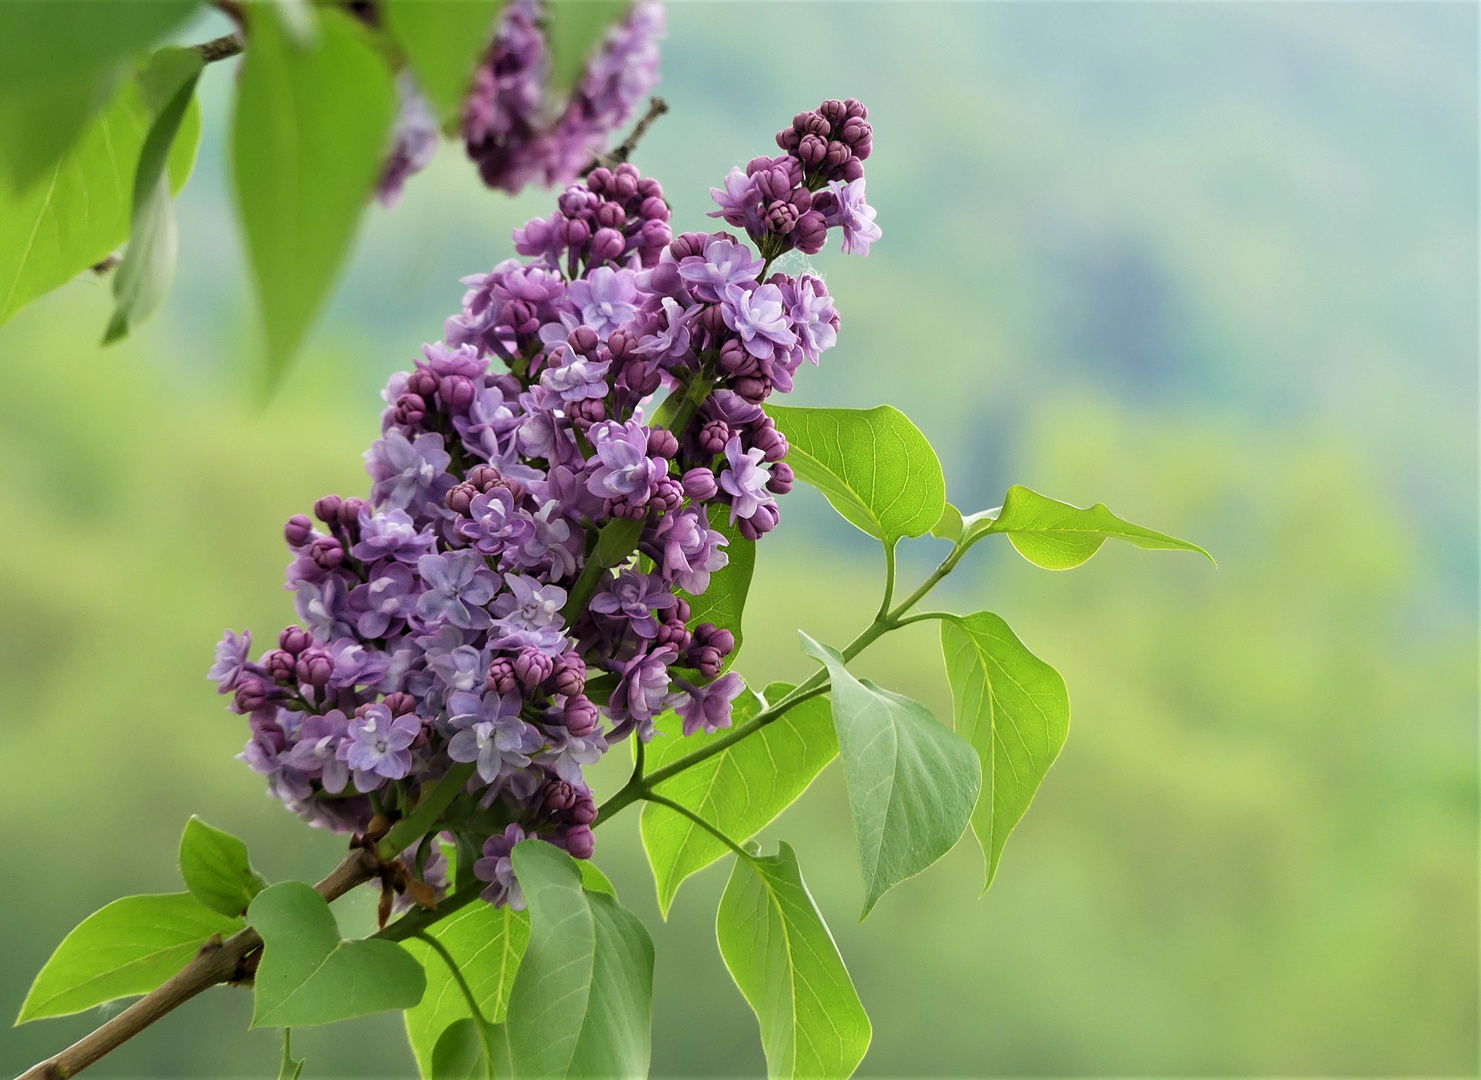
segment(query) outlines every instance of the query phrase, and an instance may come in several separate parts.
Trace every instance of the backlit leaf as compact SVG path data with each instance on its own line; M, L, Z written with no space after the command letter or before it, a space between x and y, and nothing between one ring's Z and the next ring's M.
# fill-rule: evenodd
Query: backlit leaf
M267 884L251 865L245 844L237 837L209 825L193 815L188 822L181 839L179 861L183 879L193 895L210 908L230 916L242 914Z
M985 533L1004 533L1025 558L1039 566L1055 570L1069 569L1081 565L1097 552L1107 538L1117 538L1146 549L1175 549L1196 552L1214 561L1207 551L1192 543L1130 523L1112 514L1103 503L1084 509L1048 498L1020 485L1009 488L1000 512L991 517L974 515L967 534L970 538Z

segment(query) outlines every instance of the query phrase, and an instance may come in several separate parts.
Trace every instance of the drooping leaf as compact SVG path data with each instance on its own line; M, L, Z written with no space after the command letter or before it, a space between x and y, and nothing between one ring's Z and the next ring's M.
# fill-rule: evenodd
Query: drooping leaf
M384 0L381 8L387 29L404 50L419 85L444 121L457 116L467 95L473 72L492 40L504 0Z
M591 56L611 26L624 17L631 4L631 0L549 0L546 6L546 39L550 54L549 88L554 100L562 101L577 83Z
M8 0L0 5L0 187L14 196L28 194L35 185L43 184L127 78L138 56L187 19L198 0L74 0L65 4L50 0ZM132 161L120 165L127 173Z
M42 179L18 196L0 189L0 324L34 299L66 283L107 257L129 234L135 166L154 117L139 79L128 79L102 114L92 121L68 152ZM178 192L188 178L199 140L199 110L192 99L168 157L172 190ZM0 14L11 5L0 3Z
M940 520L945 504L945 481L938 458L923 434L899 411L888 405L867 410L799 408L768 406L766 410L791 445L786 460L798 478L820 489L840 515L862 530L892 546L899 538L923 536Z
M653 947L641 922L609 896L582 888L580 872L570 856L544 841L530 840L517 844L511 858L527 902L532 931L509 1001L506 1027L513 1074L517 1077L645 1077L650 1056Z
M711 507L709 513L710 528L727 537L727 566L711 574L708 588L698 596L684 595L690 604L691 614L688 624L690 629L706 622L731 632L735 639L735 648L725 660L724 670L728 670L738 656L742 640L742 615L754 570L756 543L745 538L728 521L729 508L718 504Z
M955 542L961 538L963 531L963 517L958 508L946 501L941 516L930 531L933 536Z
M1007 837L1025 812L1065 741L1069 723L1069 700L1064 682L1056 670L1030 652L1000 617L988 612L942 620L941 643L953 696L956 732L972 744L982 765L983 785L971 822L984 852L986 867L984 890L992 884Z
M847 1078L866 1054L872 1035L871 1025L830 932L804 882L793 850L784 841L775 856L737 859L717 912L716 931L721 954L737 985L757 1016L771 1078Z
M823 697L815 697L798 704L759 731L658 785L657 792L692 810L738 842L753 837L797 799L838 752L829 705ZM641 814L641 834L655 882L660 910L665 919L680 884L724 855L730 850L720 841L686 817L660 804L646 803ZM728 732L678 737L676 723L666 728L669 735L650 744L647 751L650 772L695 751ZM734 702L733 727L755 716L761 705L749 690ZM775 704L793 688L777 682L765 688L766 701Z
M455 960L487 1021L496 1024L505 1020L509 994L529 937L529 919L526 913L476 902L433 924L428 930ZM423 966L426 976L426 990L419 1004L405 1012L405 1027L420 1071L424 1078L433 1074L433 1053L444 1032L458 1020L471 1017L464 997L443 960L425 943L412 937L403 945Z
M974 515L966 534L969 539L985 533L1005 533L1018 551L1028 560L1046 569L1061 570L1079 566L1093 556L1107 538L1120 539L1145 549L1172 549L1196 552L1214 561L1209 553L1195 544L1130 523L1112 514L1103 503L1083 509L1045 497L1025 487L1016 486L1009 488L1002 509L994 516Z
M105 344L122 338L156 309L168 290L173 275L178 249L178 238L171 188L166 169L169 153L194 100L195 88L204 62L197 49L171 48L158 51L140 80L156 116L142 148L134 178L129 243L112 279L116 308L104 337Z
M292 1057L291 1044L291 1029L283 1028L283 1047L278 1080L300 1080L305 1061L301 1059L295 1061Z
M191 893L205 905L228 916L239 915L246 911L253 898L268 885L252 867L245 844L237 837L211 826L196 816L191 816L183 833L179 851L179 862L183 879Z
M887 889L927 868L953 847L967 827L981 787L981 768L974 748L950 729L940 724L922 704L853 677L836 651L802 634L803 650L823 663L830 674L833 718L845 771L865 890L861 921Z
M342 941L333 913L318 892L304 883L289 881L270 886L252 900L248 919L265 942L255 981L254 1013L251 1026L314 1026L352 1017L415 1006L424 994L425 980L421 966L400 944L382 939Z
M241 918L230 918L210 909L189 893L132 896L113 901L83 921L68 934L36 977L18 1015L17 1023L78 1012L118 998L146 993L159 986L188 963L213 935L229 936L245 926Z
M382 55L371 45L362 26L340 10L322 9L317 43L310 49L293 44L273 6L249 6L249 44L241 75L232 135L232 163L237 201L262 314L268 355L268 384L275 383L302 342L328 296L348 254L355 229L385 162L395 102L391 74Z

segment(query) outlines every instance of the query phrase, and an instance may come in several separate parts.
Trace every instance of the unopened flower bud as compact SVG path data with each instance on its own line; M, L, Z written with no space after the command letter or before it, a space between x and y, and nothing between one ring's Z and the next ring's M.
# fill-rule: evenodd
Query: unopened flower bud
M673 618L687 624L692 614L691 607L688 601L681 596L676 597Z
M786 495L793 489L795 476L791 467L781 460L772 465L770 478L766 485L767 489L775 495Z
M803 254L814 255L821 252L826 243L827 227L823 214L814 209L804 213L799 219L791 237Z
M680 480L667 476L658 480L654 485L649 501L650 505L657 505L663 514L677 510L684 500L684 493Z
M837 170L853 157L852 151L845 143L835 140L829 142L824 160L825 167L831 170Z
M770 393L772 386L770 380L760 375L749 375L737 379L733 386L734 392L744 399L755 404L761 403Z
M768 462L776 462L785 458L789 449L789 444L784 436L773 424L768 423L752 432L751 445L762 450Z
M797 222L799 215L797 209L788 201L774 200L767 205L766 212L766 218L767 226L771 232L784 236L791 232Z
M281 683L290 682L296 677L295 656L283 650L273 649L264 654L260 661L261 665L268 673L273 680Z
M567 852L574 858L584 860L590 858L594 852L594 836L590 827L583 824L577 824L569 827L566 831L564 839Z
M761 505L750 519L739 519L737 527L743 537L750 540L757 540L767 533L775 528L779 521L779 513L775 505Z
M778 147L787 152L795 152L802 137L800 133L793 128L788 128L777 132L775 139Z
M275 696L275 689L261 679L254 676L244 676L235 691L234 704L237 710L243 713L250 713L262 707Z
M677 237L669 244L669 251L676 260L681 260L687 257L701 255L704 249L704 245L709 238L706 234L695 232L686 232Z
M849 117L841 127L838 133L839 140L854 148L872 140L872 127L868 122L860 117Z
M818 108L817 112L832 125L837 125L847 118L847 108L844 102L836 99L830 99L824 101Z
M322 687L328 683L333 671L333 661L327 651L317 647L313 647L306 650L299 655L296 662L296 675L299 681L316 687Z
M725 333L728 329L725 324L721 305L717 304L704 306L697 318L698 324L714 338Z
M722 673L724 658L718 649L711 646L703 646L691 654L693 664L705 679L714 679Z
M466 473L466 481L474 486L479 493L487 493L497 481L502 480L502 475L496 467L490 465L480 464L475 466Z
M338 523L340 509L344 501L337 495L327 495L315 501L314 510L315 515L320 521L330 525Z
M437 392L439 381L437 374L427 368L419 367L410 374L407 381L407 392L416 394L425 400L429 399Z
M590 242L590 256L593 263L616 260L622 253L626 245L626 240L621 232L610 228L597 229Z
M672 432L663 428L652 428L648 436L648 455L672 459L678 453L678 440Z
M827 152L827 139L814 134L808 134L800 139L796 149L798 158L809 166L816 166L825 159Z
M550 811L562 811L567 810L575 803L577 794L574 788L568 783L557 778L551 778L545 782L541 789L541 802Z
M333 570L342 564L345 554L343 547L338 539L331 537L320 537L312 542L309 549L310 559L322 570Z
M578 792L576 801L567 813L571 821L579 825L589 825L596 821L597 815L597 806L591 795L586 792Z
M569 219L562 222L560 229L562 239L569 247L578 249L584 246L591 236L590 226L584 221L579 219Z
M591 326L582 325L573 330L567 337L567 342L573 351L584 356L590 356L595 354L600 344L600 340L595 330Z
M527 690L534 690L550 676L553 670L553 661L547 656L534 647L525 647L520 650L513 662L514 675Z
M394 692L385 696L383 702L390 711L393 717L414 713L416 708L416 700L411 694L404 692Z
M701 430L698 439L700 446L705 453L716 454L723 452L732 434L727 424L721 420L712 420L705 424Z
M637 194L638 189L639 175L635 167L627 163L622 163L614 172L613 179L610 189L612 194L617 198L624 201L631 199Z
M729 629L719 628L709 637L709 646L718 650L722 656L729 656L735 649L735 639L733 634Z
M291 625L280 632L279 639L279 647L286 652L296 656L312 645L313 639L308 631L297 625Z
M583 737L589 735L597 729L599 715L597 707L592 701L582 694L568 696L563 708L563 719L566 727L572 736Z
M295 549L300 548L309 543L313 536L313 524L307 516L302 514L297 514L289 518L284 528L284 539L290 547Z
M637 344L638 339L631 331L624 329L617 329L612 332L607 343L608 349L614 361L621 362L628 358Z
M611 171L605 167L598 167L590 172L585 180L590 192L601 193L610 185L613 175Z
M519 686L519 681L515 671L513 662L506 658L497 658L491 662L486 677L486 688L502 695L513 692Z
M466 409L472 402L476 394L475 388L470 379L461 375L447 375L440 380L438 394L445 408L461 411Z
M706 501L714 497L718 490L716 479L712 470L704 467L697 467L684 473L681 479L681 485L686 496L700 502Z
M672 213L662 198L654 197L649 197L644 199L639 208L639 215L643 218L649 220L668 221Z
M450 510L459 515L468 515L473 497L479 493L478 489L471 483L464 481L451 488L445 496L445 503Z
M397 399L396 404L392 412L392 423L403 426L413 426L420 423L425 416L426 408L424 399L419 395L412 393L404 393Z
M856 99L850 98L844 100L845 113L848 118L852 118L867 119L868 113L867 107L861 102Z
M661 184L657 179L650 177L640 177L637 184L637 194L645 199L650 198L663 198L663 189Z
M718 359L718 367L722 373L733 378L758 374L760 370L758 360L748 352L738 338L728 338L721 347Z
M686 626L684 622L676 620L664 623L660 626L654 641L657 647L671 645L681 653L688 648L692 640L692 635Z
M351 497L342 501L339 510L339 523L347 529L358 529L360 514L368 508L365 501L356 497Z
M595 216L596 223L602 227L620 230L625 225L627 216L622 206L615 202L608 201L601 204L597 209Z
M552 677L554 692L570 696L581 694L585 686L586 670L584 662L579 655L572 651L564 654L555 661Z
M864 168L861 160L857 157L851 157L837 172L836 178L846 182L850 182L864 177Z
M589 398L566 405L566 410L568 417L577 428L584 430L606 419L606 410L604 402L599 399Z

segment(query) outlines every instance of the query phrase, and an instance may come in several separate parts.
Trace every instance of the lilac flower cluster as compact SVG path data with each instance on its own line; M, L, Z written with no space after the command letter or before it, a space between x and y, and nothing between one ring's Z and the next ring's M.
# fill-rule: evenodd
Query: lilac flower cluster
M622 737L654 738L658 716L673 709L685 735L727 727L743 682L725 666L736 644L731 631L693 618L690 604L728 564L727 545L759 539L779 523L777 499L793 485L786 439L760 406L772 392L789 392L796 370L834 345L840 321L822 280L807 274L765 276L769 261L730 233L671 235L662 188L627 165L598 169L560 196L556 213L514 231L517 258L468 279L461 311L446 322L445 342L426 346L414 369L389 380L380 437L364 456L372 483L368 499L327 496L284 526L293 559L286 575L300 619L254 662L250 634L227 633L210 674L252 729L242 760L268 779L269 792L316 825L363 832L377 813L393 818L414 805L421 787L461 763L471 775L437 827L482 840L484 857L473 868L492 902L522 903L508 853L524 836L539 836L584 859L592 854L596 806L583 771ZM805 182L834 183L815 169ZM430 875L425 851L411 860Z

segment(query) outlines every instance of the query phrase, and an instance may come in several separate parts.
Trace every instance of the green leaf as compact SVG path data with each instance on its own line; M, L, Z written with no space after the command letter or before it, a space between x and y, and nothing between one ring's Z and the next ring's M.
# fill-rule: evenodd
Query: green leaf
M0 182L12 195L27 194L54 172L58 162L79 144L84 132L128 76L136 56L181 24L197 5L196 0L74 0L63 4L53 0L8 0L0 5Z
M311 49L292 43L275 8L249 5L250 41L242 69L232 136L232 157L236 196L263 318L267 346L269 387L281 376L327 298L350 249L357 224L383 167L395 105L392 77L384 59L370 43L362 26L343 12L325 8L320 13L319 42Z
M506 1025L513 1072L516 1077L643 1077L647 1072L650 1056L653 947L641 922L609 896L581 888L581 875L572 857L542 840L529 840L515 846L512 858L531 918L531 936L510 997Z
M1000 617L988 612L941 620L942 649L953 695L956 732L971 743L981 763L984 784L971 821L984 853L986 868L984 891L991 885L1009 834L1028 808L1037 789L1065 742L1069 723L1069 700L1064 682L1056 670L1030 652Z
M212 911L189 893L125 897L113 902L91 915L69 933L37 975L20 1010L16 1023L78 1012L115 999L150 992L180 970L215 933L226 937L244 928L244 921Z
M976 515L966 536L970 539L989 533L1005 533L1019 553L1035 564L1048 569L1061 570L1079 566L1095 554L1107 538L1118 538L1145 549L1172 549L1196 552L1215 562L1209 553L1195 544L1127 522L1111 513L1103 503L1084 510L1049 498L1020 485L1008 489L1002 509L994 516Z
M303 1059L295 1061L292 1057L291 1046L291 1029L283 1028L283 1049L278 1080L299 1080L305 1063Z
M485 1019L496 1024L504 1021L510 991L530 934L527 913L476 902L433 924L428 930L449 953L461 970ZM405 1012L405 1027L422 1076L432 1076L434 1051L445 1030L459 1020L472 1017L465 1000L444 961L426 943L411 937L403 945L423 966L426 977L426 990L419 1004Z
M923 434L899 411L888 405L868 410L792 408L769 405L766 410L791 444L786 460L799 478L819 489L842 516L860 529L892 546L900 537L918 537L930 531L940 520L945 504L945 481L938 458Z
M737 859L717 912L716 931L721 954L736 983L758 1018L770 1078L844 1078L850 1076L863 1058L871 1041L872 1027L832 937L803 880L792 848L782 842L777 856Z
M211 826L196 816L191 816L183 833L179 851L179 862L183 879L190 892L205 905L228 916L239 915L246 911L253 898L268 885L251 866L245 844L237 837Z
M955 542L961 539L964 527L963 517L958 508L949 502L946 502L941 516L930 531L933 536Z
M398 943L377 939L342 941L333 915L323 897L306 883L287 881L266 888L250 903L249 920L265 942L255 981L255 1004L251 1026L313 1026L338 1020L417 1005L424 993L425 980L421 965Z
M129 234L135 166L154 116L139 79L129 79L104 111L42 181L18 196L0 190L0 324L36 298L68 282L109 255ZM200 133L199 110L192 100L168 159L173 188L177 193L190 173ZM0 3L0 13L9 5Z
M581 874L583 888L589 891L609 895L615 899L617 895L615 887L605 873L589 859L576 861Z
M394 39L402 46L419 85L434 106L443 122L458 116L468 92L473 73L494 35L504 0L383 0L381 8L386 27Z
M592 54L611 26L624 17L631 5L630 0L548 0L546 7L546 40L550 55L549 87L553 101L562 101L575 86Z
M103 339L105 344L120 339L155 310L167 291L173 275L179 246L167 163L171 149L194 100L194 91L204 63L199 52L193 49L170 48L158 51L140 81L157 115L142 147L134 179L129 243L112 283L117 307Z
M937 721L923 705L851 675L838 652L802 634L803 650L826 665L831 679L832 714L845 771L865 890L861 922L885 890L922 871L951 849L966 829L981 786L981 770L974 747Z
M696 596L683 594L690 604L691 616L687 624L691 629L703 623L709 623L733 633L736 647L725 660L723 670L728 670L739 654L743 635L742 631L743 611L754 570L756 543L746 539L728 522L729 508L718 504L709 509L709 527L727 537L726 551L729 563L723 568L711 574L709 584L704 592Z
M755 733L658 785L658 792L693 811L739 842L754 836L800 796L837 753L838 747L828 702L816 696L797 705ZM655 882L660 910L665 919L681 882L729 852L727 846L686 817L662 805L647 802L641 814L641 834ZM651 772L728 734L723 731L711 735L700 732L683 739L672 735L649 744L646 757ZM733 726L739 726L760 711L760 703L749 690L734 702ZM776 682L765 689L765 699L772 704L782 699L793 687Z

